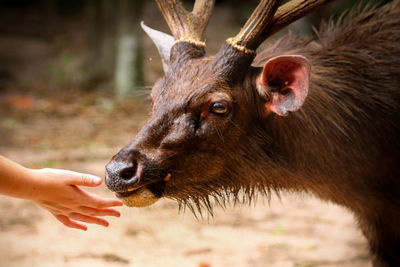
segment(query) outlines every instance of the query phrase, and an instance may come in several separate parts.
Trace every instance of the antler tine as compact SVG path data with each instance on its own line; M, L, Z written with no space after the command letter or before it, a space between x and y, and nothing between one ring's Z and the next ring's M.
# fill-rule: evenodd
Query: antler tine
M259 4L256 8L239 33L235 37L227 40L233 47L239 48L243 50L248 49L253 50L258 47L261 42L259 42L259 37L265 29L270 23L282 0L261 0Z
M248 54L255 54L254 50L269 36L295 21L303 17L312 11L333 0L293 0L278 8L278 7L282 0L261 0L261 1L238 35L227 40L228 43L235 48Z
M173 35L176 40L187 41L199 45L205 45L202 41L202 37L211 15L215 1L216 0L196 0L194 7L192 12L188 12L184 7L181 1L177 0L156 0L157 3Z
M199 29L199 32L201 32L200 38L201 38L207 26L211 16L213 9L215 1L216 0L196 0L194 6L192 13L194 17L198 19L199 20L198 27L202 29Z
M332 0L293 0L281 6L276 13L270 24L271 26L263 32L261 37L263 41L268 37L277 32L281 29L292 23L297 20L303 17L309 13L325 4L334 1Z

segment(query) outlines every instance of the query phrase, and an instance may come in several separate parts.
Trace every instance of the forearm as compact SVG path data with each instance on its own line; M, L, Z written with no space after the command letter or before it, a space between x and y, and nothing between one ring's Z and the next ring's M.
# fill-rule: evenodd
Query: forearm
M121 216L118 211L109 207L123 205L120 200L99 197L80 188L79 186L84 186L95 187L100 185L102 181L100 177L66 170L46 168L37 170L26 168L12 161L5 158L0 155L0 194L31 200L40 206L51 212L60 222L69 227L85 230L87 229L86 225L80 222L94 223L108 227L108 222L104 219L97 216Z
M33 175L34 171L30 169L24 167L0 155L0 194L16 197L20 198L29 199L32 194L37 190L35 180Z

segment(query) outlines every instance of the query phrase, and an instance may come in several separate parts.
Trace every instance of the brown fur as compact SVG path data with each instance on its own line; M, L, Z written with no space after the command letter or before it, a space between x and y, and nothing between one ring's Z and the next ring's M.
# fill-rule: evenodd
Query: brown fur
M353 211L370 245L374 266L400 266L400 118L400 1L396 0L379 9L357 10L343 16L338 23L329 22L322 26L313 40L305 40L290 34L266 49L254 60L253 66L244 71L237 62L236 72L227 72L223 65L236 64L222 58L202 57L197 58L179 57L172 61L169 71L153 88L154 105L151 118L135 139L113 158L114 162L138 162L143 165L142 180L155 182L148 187L157 195L176 199L183 205L201 212L204 207L212 213L212 203L217 202L224 207L226 201L245 202L251 201L258 191L268 196L271 191L305 191L348 208ZM308 58L312 66L311 81L308 97L302 109L285 117L265 113L264 106L270 92L260 92L255 84L265 62L274 56L298 54ZM231 112L222 118L210 113L210 104L221 99L228 101ZM117 177L106 181L109 188L115 191L129 187ZM169 172L173 175L167 183L161 180Z

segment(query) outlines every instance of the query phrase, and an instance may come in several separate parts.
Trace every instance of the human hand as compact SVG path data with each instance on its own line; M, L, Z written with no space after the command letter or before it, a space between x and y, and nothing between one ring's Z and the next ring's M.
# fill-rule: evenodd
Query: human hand
M120 213L117 210L110 208L116 206L122 206L122 202L116 199L100 197L86 191L77 186L85 186L94 187L99 186L102 182L101 178L92 175L79 173L71 171L56 169L44 168L46 169L31 170L35 182L30 190L28 198L49 211L62 223L67 227L79 229L86 231L88 227L83 223L92 223L101 225L106 227L109 225L108 221L97 216L112 216L119 217Z

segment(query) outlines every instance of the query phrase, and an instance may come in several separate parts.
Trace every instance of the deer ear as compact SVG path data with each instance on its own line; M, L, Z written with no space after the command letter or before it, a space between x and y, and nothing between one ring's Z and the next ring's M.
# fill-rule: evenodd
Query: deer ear
M263 70L260 76L257 80L257 85L258 89L262 95L269 95L269 100L265 103L266 113L273 112L281 116L286 116L289 111L295 111L301 108L308 94L311 67L309 62L305 57L297 55L286 55L272 58L265 63Z
M141 27L152 40L155 44L158 50L161 57L164 71L166 73L169 67L170 59L170 52L171 48L173 45L175 40L174 40L173 36L164 33L153 29L145 25L143 21L141 23Z

